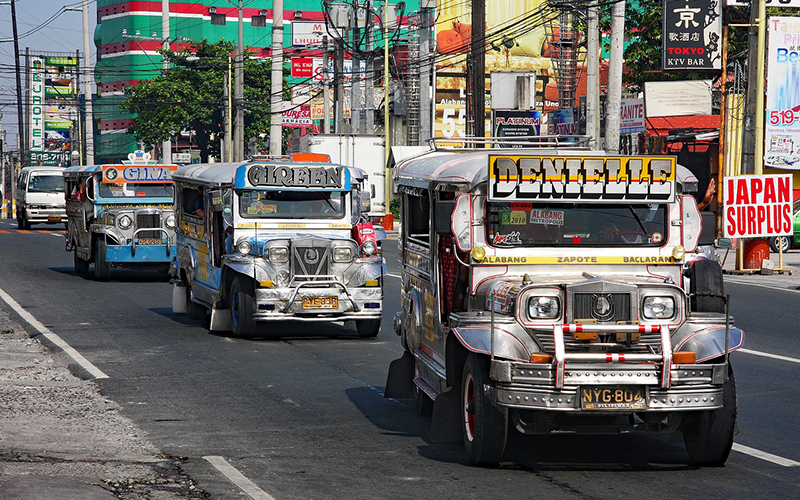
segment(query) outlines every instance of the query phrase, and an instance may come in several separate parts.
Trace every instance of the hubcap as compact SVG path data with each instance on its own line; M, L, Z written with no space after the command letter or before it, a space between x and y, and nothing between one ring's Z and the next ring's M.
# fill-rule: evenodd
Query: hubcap
M468 375L463 402L464 400L464 420L468 438L471 442L474 438L475 428L475 422L474 401L475 397L474 380L471 375Z

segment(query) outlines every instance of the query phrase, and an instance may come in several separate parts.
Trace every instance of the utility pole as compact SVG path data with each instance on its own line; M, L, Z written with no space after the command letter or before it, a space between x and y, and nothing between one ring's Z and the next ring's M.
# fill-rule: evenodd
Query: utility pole
M371 8L373 3L369 2L367 6L365 33L365 38L366 50L369 55L366 71L364 88L365 96L365 130L366 134L374 134L374 100L373 83L375 75L375 71L373 47L373 32L374 16Z
M323 35L323 130L325 134L330 134L330 92L329 69L328 46L328 40L327 35Z
M754 165L754 174L759 175L763 173L764 132L764 116L765 112L764 99L765 62L766 54L766 0L760 0L758 3L758 22L757 55L758 59L757 64L757 77L755 87L757 91L756 98L755 130Z
M21 74L18 31L15 4L15 0L10 0L12 20L12 25L14 45L15 63L16 91L17 102L18 124L19 160L20 167L27 166L27 137L23 111L23 106ZM12 186L14 186L14 177L12 174Z
M94 153L93 120L92 81L93 71L91 65L89 28L89 17L88 0L82 0L82 15L83 27L84 73L85 113L85 124L84 128L85 140L85 152L84 159L85 165L94 165Z
M273 0L272 50L271 85L271 92L270 107L271 111L270 122L270 134L269 151L271 156L282 156L282 121L283 97L282 93L283 73L283 20L284 16L283 9L283 0ZM240 38L242 29L240 23ZM240 20L242 15L240 10Z
M612 154L619 154L620 130L621 95L622 78L625 0L615 2L612 7L610 56L609 57L609 77L607 105L605 150Z
M344 112L343 107L344 102L343 95L343 86L344 56L342 43L336 42L334 52L334 99L335 103L334 114L334 133L339 134L344 132L343 125Z
M169 4L169 0L162 0L162 48L169 51L170 45L169 41L170 35ZM162 142L162 164L172 164L172 151L171 136ZM169 69L170 65L169 59L166 57L162 57L162 67L165 73Z
M471 13L472 35L470 46L472 65L472 70L470 74L471 104L472 136L477 137L485 137L485 21L486 17L485 0L474 0Z
M431 109L430 88L432 69L431 33L432 7L436 4L431 0L422 0L420 4L421 10L420 21L420 44L419 55L421 63L420 66L420 76L419 111L420 109L419 135L420 143L432 137L431 118Z
M600 59L599 46L599 8L597 4L593 2L588 6L587 33L587 65L586 132L589 137L589 149L593 150L598 148L600 134L599 125L599 102L600 89L599 66Z
M362 10L358 1L356 1L353 14L352 37L352 44L353 48L352 57L351 100L351 133L355 134L360 132L361 89L361 85L360 58L359 54L360 48L360 38L361 32L359 23L363 15Z
M244 134L243 81L244 77L243 58L243 0L238 0L238 40L235 55L234 82L234 104L235 118L234 141L234 162L240 162L244 160Z

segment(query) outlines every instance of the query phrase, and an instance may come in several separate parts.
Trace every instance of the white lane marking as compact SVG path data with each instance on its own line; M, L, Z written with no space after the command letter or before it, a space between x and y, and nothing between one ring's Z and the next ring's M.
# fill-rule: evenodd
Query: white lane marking
M60 237L64 237L64 235L63 233L53 232L48 233L54 236Z
M204 459L217 469L231 481L235 485L254 500L276 500L272 496L265 492L256 485L229 463L222 456L205 456Z
M109 378L106 374L90 362L82 355L59 336L50 330L40 322L31 314L20 306L13 298L0 288L0 297L13 309L29 324L41 333L45 337L57 346L88 372L96 379L102 379Z
M388 276L390 276L396 278L401 278L401 276L396 274L390 273L384 273Z
M734 442L732 449L735 451L745 454L786 467L796 467L800 466L800 462L798 462L762 451L742 445Z
M786 361L797 363L800 363L800 359L779 355L743 348L737 350L741 352L754 355L776 359Z
M728 282L739 285L739 284L749 286L759 287L766 288L772 290L779 291L783 291L796 293L800 293L800 290L791 288L786 288L780 285L774 283L772 284L750 283L745 281L731 280L725 277L725 281Z

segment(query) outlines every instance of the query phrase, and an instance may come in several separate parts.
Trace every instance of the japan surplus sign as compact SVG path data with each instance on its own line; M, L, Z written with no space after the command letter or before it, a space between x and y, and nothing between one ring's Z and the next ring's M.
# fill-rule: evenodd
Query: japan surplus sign
M800 169L800 88L797 84L800 80L800 71L797 66L800 61L800 42L797 37L800 27L800 17L776 17L768 17L767 85L766 98L766 117L764 155L764 166L772 168Z
M712 70L721 70L721 35L722 27L721 4L718 0L664 0L663 9L663 34L662 69L667 70L697 69Z
M724 187L724 237L738 238L767 237L792 235L792 174L780 174L778 175L753 175L726 177Z

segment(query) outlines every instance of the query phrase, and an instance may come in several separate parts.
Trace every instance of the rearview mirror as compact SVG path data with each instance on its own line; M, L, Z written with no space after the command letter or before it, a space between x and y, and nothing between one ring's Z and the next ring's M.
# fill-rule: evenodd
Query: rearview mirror
M716 214L713 212L704 212L706 211L700 213L702 218L701 225L702 228L698 244L701 245L712 245L715 243L716 231Z
M732 248L733 244L732 243L732 239L730 238L717 238L715 242L715 247L719 248L726 249Z
M442 201L436 201L434 209L435 210L434 217L434 229L437 234L451 234L451 222L454 208L456 204L455 200L446 200Z
M209 192L209 207L212 212L222 212L224 208L223 194L221 190L213 190Z

